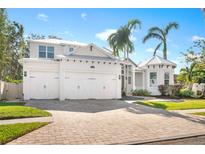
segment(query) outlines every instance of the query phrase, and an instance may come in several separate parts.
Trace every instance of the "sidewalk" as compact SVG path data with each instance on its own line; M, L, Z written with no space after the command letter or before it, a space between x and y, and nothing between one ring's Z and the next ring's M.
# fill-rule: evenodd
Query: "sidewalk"
M20 123L24 123L39 122L53 122L53 117L37 117L33 118L24 118L16 119L4 120L0 120L0 125L11 124Z
M174 112L182 114L186 114L198 112L205 112L205 109L188 109L186 110L171 110L171 112Z

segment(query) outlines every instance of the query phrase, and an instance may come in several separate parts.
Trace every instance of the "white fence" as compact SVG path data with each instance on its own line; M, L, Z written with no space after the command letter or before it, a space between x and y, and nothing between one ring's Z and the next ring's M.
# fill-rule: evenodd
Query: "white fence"
M4 81L0 81L0 100L9 100L22 99L23 97L23 85L22 83L18 84L5 82Z

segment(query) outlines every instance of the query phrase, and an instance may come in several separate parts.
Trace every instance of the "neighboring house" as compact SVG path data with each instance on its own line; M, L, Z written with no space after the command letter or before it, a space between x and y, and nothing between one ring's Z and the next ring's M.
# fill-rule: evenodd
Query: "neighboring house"
M121 61L112 56L112 54L105 50L100 48L93 44L87 44L76 42L67 41L56 39L44 39L40 40L28 40L29 45L30 57L23 59L23 69L24 73L23 82L23 91L25 100L34 99L58 99L62 100L69 99L117 99L121 98Z
M30 58L23 58L23 70L24 74L23 81L23 92L25 100L34 99L58 99L62 100L69 99L117 99L121 98L121 91L125 91L127 94L131 94L132 90L139 89L146 89L151 92L152 95L159 95L158 85L167 84L174 84L174 68L177 66L173 62L166 60L158 56L155 56L150 59L138 64L136 64L130 59L122 61L113 56L109 50L103 49L98 47L94 44L87 44L76 42L66 41L58 39L43 39L41 40L28 40L30 54Z
M161 57L157 56L154 56L149 59L138 64L135 64L131 59L125 60L125 64L127 64L122 67L122 90L129 94L134 90L145 89L152 93L150 94L152 95L160 95L158 88L159 85L173 85L174 83L174 69L176 68L176 64L168 60L166 60Z

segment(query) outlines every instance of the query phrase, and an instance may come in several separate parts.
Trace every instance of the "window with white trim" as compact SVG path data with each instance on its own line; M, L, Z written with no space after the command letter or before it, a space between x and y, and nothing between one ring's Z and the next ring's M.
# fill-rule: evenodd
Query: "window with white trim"
M54 58L54 47L52 46L47 46L39 45L39 58Z
M54 58L54 47L50 46L48 46L47 49L47 58Z
M128 77L128 84L131 84L131 77Z
M46 58L46 46L44 46L40 45L39 48L39 58Z
M164 85L169 85L169 82L170 78L169 80L170 76L168 72L167 72L165 73L164 74Z
M154 87L157 86L157 72L150 72L150 87Z

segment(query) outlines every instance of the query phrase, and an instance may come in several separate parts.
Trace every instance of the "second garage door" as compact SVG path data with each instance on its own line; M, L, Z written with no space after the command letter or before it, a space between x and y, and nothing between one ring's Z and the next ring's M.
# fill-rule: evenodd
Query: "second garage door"
M88 73L76 73L66 72L64 87L64 94L66 99L109 99L116 98L117 82L117 76L112 74L104 74L92 73L94 74Z

